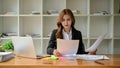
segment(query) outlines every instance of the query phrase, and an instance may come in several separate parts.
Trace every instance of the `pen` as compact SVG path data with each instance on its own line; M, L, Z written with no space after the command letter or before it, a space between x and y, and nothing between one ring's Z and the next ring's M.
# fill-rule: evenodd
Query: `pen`
M94 62L98 64L104 65L104 63L97 61Z

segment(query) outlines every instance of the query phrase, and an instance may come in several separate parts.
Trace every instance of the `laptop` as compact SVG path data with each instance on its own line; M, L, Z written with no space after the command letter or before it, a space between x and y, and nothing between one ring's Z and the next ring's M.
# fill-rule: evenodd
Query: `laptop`
M34 45L32 38L33 37L22 37L14 36L16 37L11 37L14 47L14 51L17 56L19 56L31 58L41 58L49 56L47 55L42 55L44 54L38 55L37 56Z

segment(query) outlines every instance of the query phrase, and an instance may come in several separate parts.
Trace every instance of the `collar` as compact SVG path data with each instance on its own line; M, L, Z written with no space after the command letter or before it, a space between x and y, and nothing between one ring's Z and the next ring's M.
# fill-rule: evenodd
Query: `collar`
M70 29L70 33L68 35L68 33L64 31L64 28L62 31L63 35L63 39L67 40L71 40L72 38L72 29Z

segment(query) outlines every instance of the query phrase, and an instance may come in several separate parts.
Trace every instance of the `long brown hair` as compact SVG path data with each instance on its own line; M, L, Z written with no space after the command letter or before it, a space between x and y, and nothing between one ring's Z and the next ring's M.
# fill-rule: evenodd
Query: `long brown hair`
M58 18L57 25L58 29L56 34L56 38L64 39L63 38L62 31L63 27L61 23L63 20L63 16L65 15L69 15L71 18L72 22L71 27L74 28L75 20L74 16L71 10L69 9L63 9L60 13Z

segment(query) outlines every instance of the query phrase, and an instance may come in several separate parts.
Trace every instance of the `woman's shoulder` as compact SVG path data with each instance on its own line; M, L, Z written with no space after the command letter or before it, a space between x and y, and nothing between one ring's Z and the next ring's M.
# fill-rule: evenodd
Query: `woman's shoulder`
M81 31L80 31L76 29L72 29L72 34L75 40L76 39L81 39L82 37Z
M57 29L53 29L52 32L55 33L57 32Z
M74 28L72 29L73 33L76 33L81 34L81 31Z
M53 29L51 32L52 34L56 34L57 33L57 29Z

